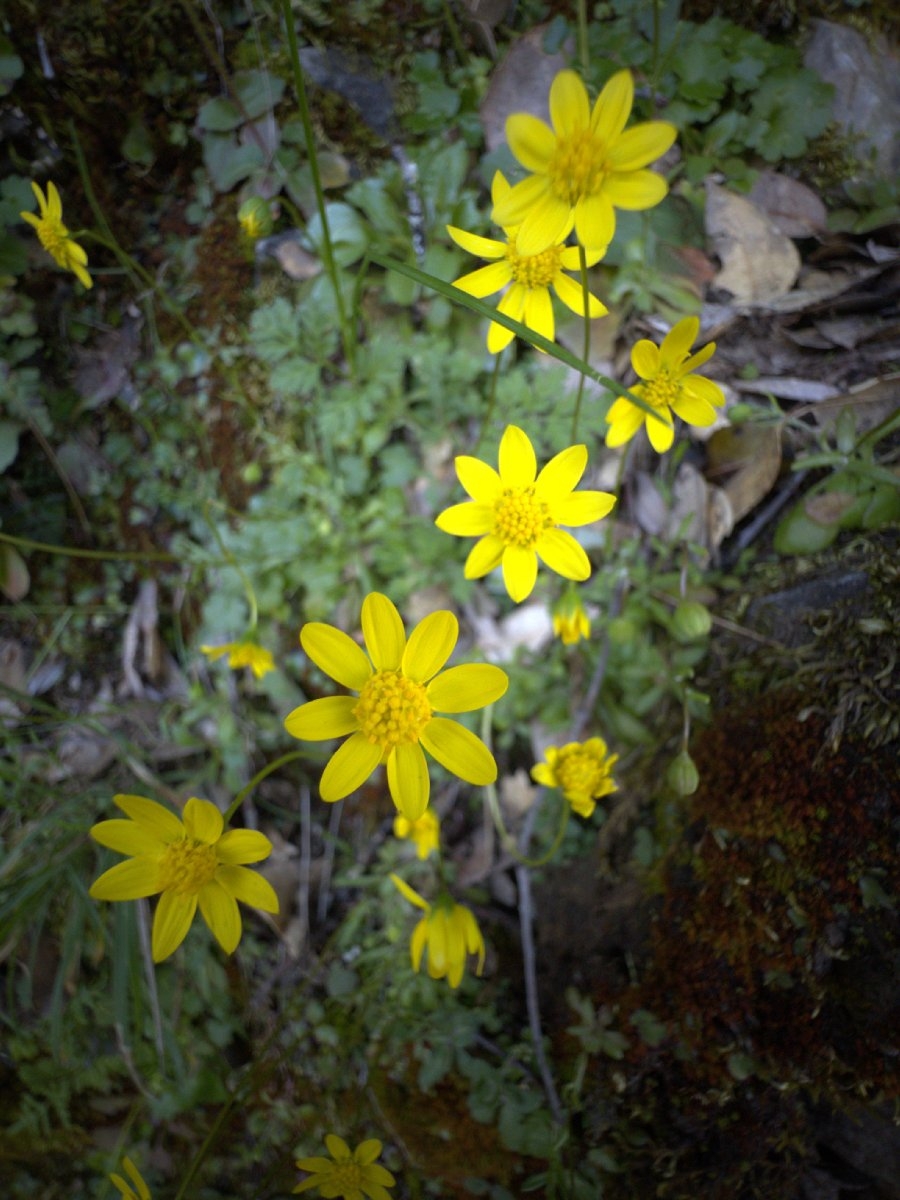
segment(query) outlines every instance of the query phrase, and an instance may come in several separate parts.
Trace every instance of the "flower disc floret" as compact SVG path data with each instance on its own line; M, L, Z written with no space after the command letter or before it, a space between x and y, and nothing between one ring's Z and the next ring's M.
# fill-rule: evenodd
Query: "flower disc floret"
M574 445L554 456L538 474L536 457L530 440L520 427L509 425L501 438L497 471L474 457L458 456L455 463L459 480L472 499L445 509L436 519L436 526L451 535L480 537L468 555L464 569L466 579L480 578L502 565L504 583L511 598L517 603L527 598L536 583L538 559L566 579L581 581L590 577L590 562L579 542L559 526L579 527L604 518L614 506L615 496L600 491L574 491L588 463L586 446Z
M271 842L260 832L241 829L224 830L222 814L210 801L191 797L185 804L182 820L157 802L140 796L116 795L113 802L130 818L101 821L91 828L91 836L102 845L131 857L106 871L92 884L89 894L96 899L113 901L137 899L160 894L153 920L151 950L155 962L163 961L181 944L199 907L202 917L225 952L231 954L240 940L242 929L238 900L269 913L278 913L278 900L270 884L257 872L249 870L244 864L259 862L271 853Z
M469 712L494 702L505 692L509 681L501 669L487 664L462 665L443 670L458 638L458 621L450 611L435 612L419 623L407 638L400 615L390 599L379 593L371 593L363 602L361 618L366 652L342 630L313 621L302 628L299 640L309 658L327 674L357 695L328 697L306 703L288 715L284 723L289 734L302 740L327 740L348 736L326 765L318 787L323 801L337 801L360 787L380 763L386 764L389 791L399 812L411 822L417 821L429 806L430 782L424 751L452 773L479 787L495 781L498 772L493 756L481 740L461 724L439 714Z
M552 127L531 114L517 113L507 118L506 133L511 152L531 174L495 203L491 219L502 226L517 226L517 250L522 255L537 255L565 239L574 227L578 242L587 250L605 250L615 233L615 208L641 210L657 204L667 194L666 180L646 167L669 149L676 137L675 127L664 121L647 122L624 130L633 106L634 88L631 72L622 70L609 79L591 109L585 85L574 71L564 70L557 74L550 88L549 104Z
M699 332L699 320L695 316L682 319L667 333L660 346L647 339L640 339L631 350L632 367L641 381L630 390L650 405L663 419L657 420L624 397L617 398L606 417L609 427L605 443L612 448L624 445L645 424L652 447L659 453L667 451L674 441L674 415L690 424L702 427L712 424L716 418L716 409L724 405L725 397L721 387L713 381L693 373L713 356L716 343L709 343L694 354L689 351Z
M583 286L565 272L580 269L580 255L577 247L565 247L562 238L537 254L525 254L519 246L516 227L505 228L506 242L478 236L452 226L447 226L448 233L461 248L490 261L490 265L458 278L453 285L480 300L504 289L497 311L525 324L529 328L552 341L555 336L555 322L550 290L573 312L593 319L605 315L609 310L590 292L586 302ZM493 321L488 330L487 346L490 353L498 353L513 341L513 331ZM496 205L510 192L510 185L498 170L492 184L492 199ZM602 256L603 250L598 248L586 254L585 264L592 267Z
M573 742L560 748L548 746L545 763L537 764L532 770L532 779L545 786L559 788L576 813L584 817L591 816L599 799L617 790L611 771L619 756L608 754L606 743L600 738L593 738L583 743Z

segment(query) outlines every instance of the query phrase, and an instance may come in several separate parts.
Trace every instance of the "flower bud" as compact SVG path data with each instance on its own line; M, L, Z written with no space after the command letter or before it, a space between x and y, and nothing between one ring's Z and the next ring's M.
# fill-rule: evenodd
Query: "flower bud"
M680 601L673 614L671 628L673 634L679 642L688 642L698 640L708 635L711 628L711 615L706 606L696 601Z
M684 748L672 761L666 771L666 781L676 794L680 796L687 796L693 794L699 785L699 773L688 751Z

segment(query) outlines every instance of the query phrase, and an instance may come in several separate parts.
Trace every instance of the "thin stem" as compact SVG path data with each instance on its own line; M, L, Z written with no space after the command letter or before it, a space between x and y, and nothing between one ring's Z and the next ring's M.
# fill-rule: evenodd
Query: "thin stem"
M330 901L330 881L332 876L336 842L339 830L343 807L343 800L332 803L329 819L328 836L324 851L317 909L317 920L321 925L326 918Z
M584 317L583 363L586 367L589 361L591 332L590 323L590 294L588 285L586 251L583 246L579 244L578 249L583 301ZM579 418L585 383L585 373L583 369L580 375L573 416L572 435L573 443L577 441L577 434Z
M586 0L577 0L577 39L578 55L583 73L587 73L589 65L588 25Z
M530 1029L537 1066L553 1117L557 1124L564 1124L564 1114L544 1052L536 978L536 961L533 934L533 914L531 896L530 871L527 867L518 864L516 871L526 1002Z
M149 924L149 907L146 899L138 899L137 904L137 923L140 949L150 1006L156 1047L160 1071L165 1074L165 1051L161 1013L154 966L152 958Z
M290 0L281 0L281 8L287 37L295 87L304 135L309 166L316 198L316 204L322 230L322 258L334 292L345 357L352 373L355 363L355 343L352 329L348 321L337 265L335 260L317 154L313 126L300 59L293 13Z
M102 551L68 547L41 542L0 532L0 541L29 550L65 556L108 561L159 562L183 562L183 556L162 552L122 552Z
M225 813L223 819L226 826L228 825L245 798L256 786L272 773L288 763L305 757L305 752L301 750L290 752L280 757L257 772L252 778L237 794Z

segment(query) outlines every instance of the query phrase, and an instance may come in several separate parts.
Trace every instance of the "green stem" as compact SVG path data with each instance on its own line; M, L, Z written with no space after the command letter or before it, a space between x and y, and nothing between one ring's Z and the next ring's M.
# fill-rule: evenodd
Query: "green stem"
M295 88L303 127L308 159L322 231L322 256L325 269L333 286L345 357L352 373L355 368L355 343L352 326L347 316L337 265L335 260L318 160L311 116L300 59L291 0L281 0L281 8L287 36Z
M80 558L111 561L158 562L180 563L184 561L183 555L176 555L163 552L111 552L67 547L45 543L0 532L0 541L29 550Z
M586 0L577 0L577 38L578 54L583 74L587 73L589 66L588 27L587 14L587 5Z
M223 819L226 826L230 823L240 805L249 793L268 776L288 763L305 757L305 752L301 750L289 752L283 755L257 772L253 777L237 794L225 813Z
M583 362L585 367L589 364L591 331L590 324L590 294L588 285L586 251L580 243L578 247L584 311L584 327ZM573 416L572 433L571 437L574 444L577 440L577 433L585 382L585 373L583 369L579 376L579 381Z

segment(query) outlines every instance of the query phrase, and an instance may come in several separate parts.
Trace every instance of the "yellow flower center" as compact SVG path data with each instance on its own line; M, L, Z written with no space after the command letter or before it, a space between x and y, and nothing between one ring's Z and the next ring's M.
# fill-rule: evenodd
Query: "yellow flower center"
M68 230L62 223L46 217L37 228L38 237L42 245L51 255L58 264L66 265L65 261L68 255L69 245Z
M590 753L579 748L572 751L561 753L555 765L555 772L563 791L567 795L592 797L606 779L609 773L603 762Z
M338 1195L346 1195L354 1190L359 1191L361 1184L365 1182L361 1168L357 1163L349 1161L334 1164L329 1172L327 1182L328 1186L337 1190L329 1194Z
M558 137L555 150L550 161L548 174L553 192L560 199L574 206L582 198L600 191L607 172L605 145L595 137L589 129L582 129L565 136Z
M529 288L546 288L552 284L560 272L560 256L563 250L562 246L551 247L537 255L521 256L517 253L515 238L511 238L507 246L506 255L514 281L522 284Z
M159 863L161 891L173 891L182 897L195 894L214 878L218 863L215 846L188 838L183 838L168 845Z
M670 408L678 399L681 391L681 384L679 379L673 379L667 367L661 367L653 380L644 383L641 388L641 394L644 399L655 408L663 410Z
M396 670L383 670L377 672L363 687L353 713L357 720L361 731L371 744L380 744L387 753L398 745L417 742L423 730L432 717L432 710L427 698L425 686L407 678Z
M534 484L526 487L505 488L496 502L494 508L494 533L506 544L528 549L533 548L545 530L555 524L547 504L536 497Z

